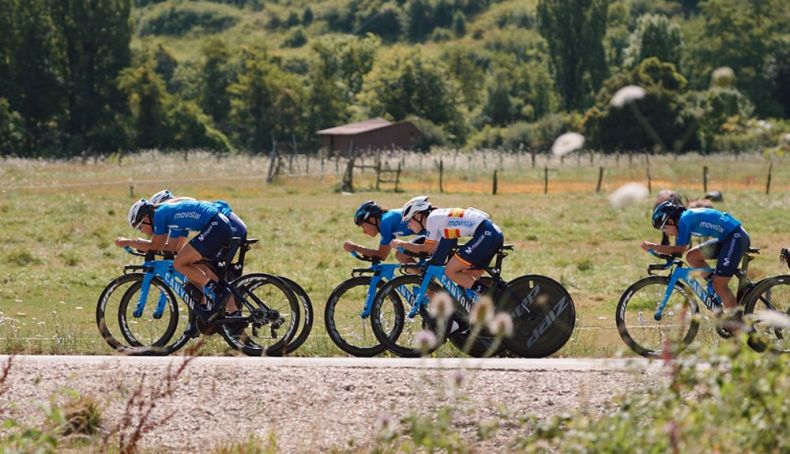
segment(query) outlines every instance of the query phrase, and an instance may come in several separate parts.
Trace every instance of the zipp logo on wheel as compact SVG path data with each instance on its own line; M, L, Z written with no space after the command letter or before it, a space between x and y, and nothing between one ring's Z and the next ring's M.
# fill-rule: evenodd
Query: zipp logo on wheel
M531 348L543 335L568 306L568 299L564 296L552 309L533 332L527 342L527 348Z

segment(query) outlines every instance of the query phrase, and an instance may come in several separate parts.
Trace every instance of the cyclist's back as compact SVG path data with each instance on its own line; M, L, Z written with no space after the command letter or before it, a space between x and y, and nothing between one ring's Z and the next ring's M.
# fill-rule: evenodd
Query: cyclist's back
M681 245L688 245L692 236L710 237L719 240L723 240L741 226L742 223L728 213L710 208L694 208L685 210L681 215L678 222L678 234L676 244Z

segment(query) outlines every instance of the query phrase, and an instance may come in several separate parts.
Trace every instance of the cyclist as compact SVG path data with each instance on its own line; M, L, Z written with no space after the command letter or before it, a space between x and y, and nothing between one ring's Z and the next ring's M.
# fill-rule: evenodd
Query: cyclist
M413 231L424 230L428 233L424 244L412 244L396 239L389 244L393 247L401 247L413 253L427 252L433 254L433 263L442 263L459 238L471 237L447 263L445 270L447 277L460 286L466 289L470 301L475 302L487 288L478 280L483 273L483 270L471 270L472 267L488 265L504 242L504 237L500 228L491 221L488 214L475 208L441 208L433 207L427 196L417 196L406 203L402 209L402 218Z
M221 213L219 209L210 203L193 200L184 200L179 202L156 205L144 199L140 199L131 206L128 215L128 222L134 229L138 229L145 234L151 236L150 240L139 238L135 240L123 237L116 238L115 244L120 247L132 247L139 250L161 250L166 247L168 237L178 237L190 231L199 232L194 238L178 250L173 266L191 282L201 287L211 305L208 310L207 318L216 318L222 301L230 294L229 289L220 286L218 277L210 270L197 264L202 259L216 260L223 257L227 244L233 236L231 226L226 216ZM229 303L228 309L235 310Z
M242 241L247 239L248 231L246 225L240 217L235 213L227 202L223 200L218 200L213 202L207 202L214 205L224 215L228 218L232 229L233 237L237 237L242 239ZM175 196L169 189L164 189L153 195L150 200L154 205L159 205L165 203L173 203L185 200L197 200L186 196ZM180 238L179 246L182 246L187 237L187 232L171 232L170 238ZM239 245L234 245L233 250L228 252L230 257L234 257Z
M373 237L377 235L381 236L378 249L367 248L349 241L344 242L343 249L348 252L356 252L365 256L377 258L383 261L387 259L392 248L390 243L397 237L414 235L418 233L422 235L425 232L410 229L407 222L402 219L401 210L389 210L382 207L374 201L370 200L364 202L359 206L354 215L354 223L361 228L365 234ZM414 263L414 259L410 256L401 252L400 247L396 252L396 259L401 263ZM424 237L417 237L411 242L417 244L424 242Z
M644 249L666 254L681 254L687 251L686 258L690 265L699 268L707 266L705 261L716 258L717 262L712 278L714 291L719 295L725 308L729 310L737 309L737 301L728 284L734 274L743 255L750 247L750 237L739 221L728 213L709 208L686 208L666 200L656 206L652 215L652 226L676 238L675 246L661 245L645 241L639 245ZM712 238L689 250L689 244L692 236L704 236Z

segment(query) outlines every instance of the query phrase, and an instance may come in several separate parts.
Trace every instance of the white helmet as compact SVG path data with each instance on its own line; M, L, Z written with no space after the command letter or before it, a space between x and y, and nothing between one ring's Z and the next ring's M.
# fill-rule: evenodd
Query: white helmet
M155 205L158 205L174 197L173 193L170 190L166 189L156 193L156 194L151 197L150 202Z
M150 202L144 199L140 199L133 204L130 209L128 215L128 221L131 227L136 229L142 222L146 216L152 215L154 211L154 205Z
M402 221L407 222L413 218L415 214L426 211L431 209L432 207L431 203L428 201L429 197L427 196L417 196L408 201L402 208Z

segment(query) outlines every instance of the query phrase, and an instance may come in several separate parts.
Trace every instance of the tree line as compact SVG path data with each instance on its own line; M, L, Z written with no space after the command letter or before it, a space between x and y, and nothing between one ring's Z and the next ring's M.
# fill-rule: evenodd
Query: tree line
M535 8L514 10L496 17L491 30L481 30L472 24L497 1L435 0L353 0L294 8L285 18L271 13L265 26L285 36L282 48L307 47L297 54L261 45L234 46L218 30L233 26L244 14L219 17L220 7L207 7L205 2L137 2L136 8L159 8L147 16L135 15L131 0L0 0L0 154L34 157L62 157L101 154L140 148L269 151L275 142L297 144L301 151L317 149L316 130L376 116L413 121L425 135L423 145L548 149L555 136L570 130L583 132L589 145L605 151L626 149L701 150L738 150L777 146L790 130L790 8L782 0L690 0L645 2L637 0L540 0ZM197 59L177 59L167 47L144 36L184 32L204 27ZM645 91L632 110L612 105L610 100L621 87L636 84ZM262 2L223 0L221 8L266 8Z

